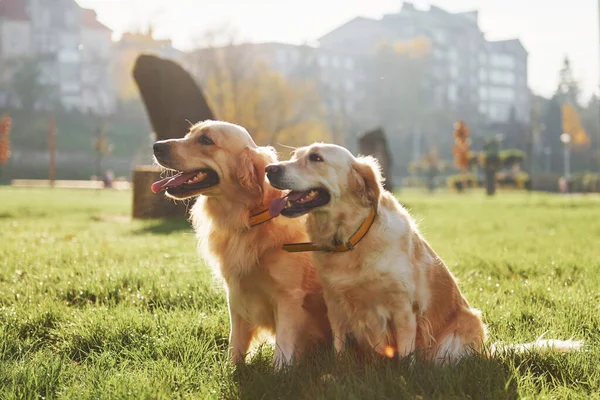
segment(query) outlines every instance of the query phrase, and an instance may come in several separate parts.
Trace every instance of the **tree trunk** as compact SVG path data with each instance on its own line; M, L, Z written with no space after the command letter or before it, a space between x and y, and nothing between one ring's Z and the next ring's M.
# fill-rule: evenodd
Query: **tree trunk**
M492 196L495 194L496 190L496 186L495 171L490 169L486 169L485 173L486 187L486 192L488 196Z

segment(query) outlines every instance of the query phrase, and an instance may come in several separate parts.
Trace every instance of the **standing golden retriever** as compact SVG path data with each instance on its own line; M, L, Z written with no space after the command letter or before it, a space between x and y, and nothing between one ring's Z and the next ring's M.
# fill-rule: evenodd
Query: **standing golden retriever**
M193 126L184 138L155 142L153 155L161 166L178 172L175 176L156 182L152 188L155 193L165 190L167 196L178 200L199 196L191 211L191 216L200 244L201 254L225 282L230 318L230 357L235 363L243 360L259 330L266 330L275 334L275 360L278 367L289 361L310 345L325 342L330 332L321 288L316 279L316 273L309 254L289 254L281 249L283 243L306 239L304 221L287 219L271 220L267 210L271 200L281 196L281 192L265 184L265 166L277 160L273 148L258 147L243 127L220 121L204 121Z
M370 347L380 354L405 356L415 351L426 359L439 363L445 361L454 362L473 352L481 352L486 338L486 329L478 310L471 307L461 292L451 272L420 234L414 221L392 194L383 190L380 169L372 157L355 158L347 149L334 145L314 144L297 150L291 160L268 166L266 170L271 185L282 190L292 190L287 195L272 202L272 212L295 218L309 212L307 226L311 242L287 247L289 251L314 251L315 263L323 287L336 350L340 351L344 347L346 335L354 336L362 348ZM568 341L540 341L518 347L555 347L561 350L580 347L581 343Z

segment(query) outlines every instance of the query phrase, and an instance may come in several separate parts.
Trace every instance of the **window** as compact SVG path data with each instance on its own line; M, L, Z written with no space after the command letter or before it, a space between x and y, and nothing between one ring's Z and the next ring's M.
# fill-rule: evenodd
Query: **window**
M346 91L352 91L356 88L355 87L354 81L350 80L346 80L345 83L345 87Z
M450 102L455 103L458 99L458 89L456 85L454 84L450 84L448 87L448 98Z
M324 67L328 66L328 60L327 56L323 55L320 55L318 58L318 62L319 66Z
M449 70L450 78L453 79L457 79L459 74L459 70L457 65L455 64L450 64L449 66Z
M511 72L509 71L493 70L490 73L490 82L498 84L513 85L515 84L516 78L515 80L515 75Z
M487 80L487 75L488 75L486 70L484 69L480 69L479 74L479 78L481 82L486 82Z
M77 18L76 14L74 10L69 10L71 11L66 11L64 15L65 23L66 26L68 27L72 27L76 26L77 22Z
M479 90L479 95L480 99L487 99L488 95L488 89L485 87L480 87Z
M514 102L515 98L515 94L514 90L510 88L498 87L494 87L489 89L489 98L496 101L507 102Z
M510 108L509 106L500 105L496 104L490 104L489 107L489 112L488 114L489 118L495 121L505 121L507 120L509 116Z
M78 84L80 81L80 65L77 63L62 63L60 67L61 71L61 79L64 83L73 84Z
M333 56L332 61L332 65L334 68L338 68L340 66L340 62L339 57L335 56Z
M347 58L345 61L345 68L349 70L350 70L354 69L354 60L351 58Z
M78 49L80 44L79 41L78 37L76 35L64 34L61 38L61 47L69 50Z
M444 31L440 30L435 30L433 33L433 37L434 41L440 44L442 44L446 43L446 36Z
M511 55L505 54L491 54L490 59L490 63L492 66L506 68L514 68L516 64L515 59Z
M458 59L458 53L456 49L452 48L450 48L448 52L448 60L451 62L456 62Z

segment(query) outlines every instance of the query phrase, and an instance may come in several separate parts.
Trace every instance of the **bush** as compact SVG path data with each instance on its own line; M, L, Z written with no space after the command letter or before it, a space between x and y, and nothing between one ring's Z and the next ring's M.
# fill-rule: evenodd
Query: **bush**
M477 187L481 184L478 180L476 176L472 174L456 174L448 177L446 181L449 188L451 190L460 192L464 190L464 189Z

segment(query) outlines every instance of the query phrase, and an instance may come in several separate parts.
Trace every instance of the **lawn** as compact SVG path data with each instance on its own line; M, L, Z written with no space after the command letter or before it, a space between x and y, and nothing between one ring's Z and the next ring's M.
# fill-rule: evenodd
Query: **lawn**
M600 199L583 197L567 198L553 195L502 193L490 200L478 192L467 195L400 193L399 197L412 211L429 241L452 269L471 304L482 310L490 331L490 342L515 343L530 341L545 333L547 338L584 338L588 350L570 355L506 354L491 360L471 358L454 367L435 367L398 360L383 360L362 364L347 354L338 359L329 352L311 357L298 366L276 374L269 365L272 349L263 347L246 366L234 368L225 360L229 322L222 288L213 281L207 268L197 259L195 239L187 222L129 221L131 193L108 191L29 190L0 187L0 398L120 399L191 398L373 399L378 398L600 398Z

